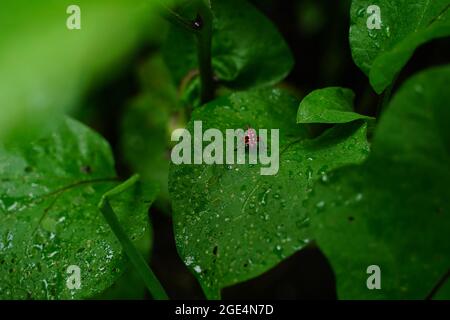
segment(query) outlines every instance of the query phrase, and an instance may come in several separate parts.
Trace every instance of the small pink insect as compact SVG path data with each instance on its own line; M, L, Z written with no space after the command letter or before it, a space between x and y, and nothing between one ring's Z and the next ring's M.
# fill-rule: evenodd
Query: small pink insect
M253 149L257 147L259 145L257 144L262 142L260 138L257 134L255 129L248 127L244 134L244 139L245 147L251 149Z

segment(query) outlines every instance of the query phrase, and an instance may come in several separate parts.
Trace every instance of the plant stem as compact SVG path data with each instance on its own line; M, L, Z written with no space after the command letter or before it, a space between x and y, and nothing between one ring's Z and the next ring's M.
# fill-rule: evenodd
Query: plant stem
M167 300L168 297L164 289L145 260L131 241L122 227L113 209L110 204L109 199L114 196L124 191L134 185L139 179L139 175L134 175L129 179L103 195L98 206L110 227L121 244L132 265L134 266L140 275L154 299L159 300Z
M395 80L394 80L391 85L387 88L385 90L382 94L378 103L377 109L377 113L376 117L378 122L379 118L386 107L389 103L391 99L392 94L395 83Z
M436 294L443 286L450 277L450 269L449 269L433 288L430 292L425 299L426 300L432 300Z
M179 26L187 31L195 33L199 32L195 28L194 30L192 23L167 6L167 5L163 3L163 0L159 0L159 6L165 19L166 19L171 23Z
M197 54L201 85L201 103L203 104L208 102L214 98L214 84L212 64L212 40L213 18L209 0L197 0L197 17L194 21L190 22L173 10L168 7L160 1L160 6L166 19L173 24L179 26L185 30L194 34L197 42Z
M209 0L199 0L198 11L198 17L194 24L197 23L199 31L196 35L197 39L198 60L201 80L201 100L202 104L206 103L213 99L214 95L214 85L212 65L212 29L213 17L211 9L209 5Z

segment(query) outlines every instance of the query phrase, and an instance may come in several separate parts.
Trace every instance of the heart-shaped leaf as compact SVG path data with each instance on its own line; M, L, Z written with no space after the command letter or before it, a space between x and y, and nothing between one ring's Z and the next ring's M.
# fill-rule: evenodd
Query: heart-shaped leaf
M351 12L350 42L354 61L366 74L376 92L380 93L389 86L414 53L417 47L433 39L450 36L450 4L448 0L418 0L414 1L406 0L353 0Z
M279 129L280 166L278 173L272 176L262 176L260 170L263 165L242 164L188 165L172 165L169 186L173 201L173 213L177 246L181 257L199 280L207 296L213 298L219 298L221 288L258 276L308 244L312 237L309 226L309 213L304 204L315 179L327 179L326 172L346 164L362 162L368 152L365 124L360 122L337 126L314 140L307 139L307 129L294 123L298 100L277 89L265 89L238 93L218 99L194 111L188 129L192 130L195 121L201 120L204 130L215 128L223 132L227 129L245 129L248 125L257 131L263 129ZM260 139L259 143L271 146L271 142Z
M121 274L124 269L126 261L120 244L104 219L97 206L103 194L118 184L112 154L109 146L105 140L97 134L74 120L68 119L58 125L56 132L23 146L0 148L0 220L0 297L4 299L63 299L91 297L109 287ZM119 195L111 201L125 230L131 239L136 240L142 237L149 226L147 211L156 194L156 187L149 185L138 184L129 190ZM72 265L80 271L80 285L78 289L67 284L75 269Z
M297 115L297 123L326 123L330 124L341 123L346 123L361 119L370 120L374 119L354 112L354 100L355 96L352 90L338 87L330 87L328 88L316 90L311 93L304 98L301 103Z
M344 299L424 299L450 268L450 244L449 240L450 220L449 192L450 174L450 132L448 124L450 116L448 84L450 80L450 66L427 71L410 79L400 90L383 116L375 133L372 153L363 165L343 168L331 174L327 181L319 183L314 189L315 196L311 198L309 206L313 208L320 202L321 207L313 217L314 234L320 247L331 262L337 278L338 295ZM378 265L381 270L381 289L369 290L366 282L370 275L365 272L370 265Z

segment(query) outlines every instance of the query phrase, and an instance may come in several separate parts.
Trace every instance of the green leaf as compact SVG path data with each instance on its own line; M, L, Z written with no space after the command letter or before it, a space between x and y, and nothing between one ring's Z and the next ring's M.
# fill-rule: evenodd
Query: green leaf
M331 174L327 182L318 184L314 189L315 196L310 199L309 207L314 207L318 203L324 204L313 217L314 233L318 244L330 261L337 277L337 286L339 297L345 299L424 299L439 280L450 268L450 244L449 240L450 220L449 192L450 173L448 165L450 161L450 131L448 126L450 93L447 89L450 78L450 65L424 72L410 79L400 90L381 119L374 138L372 153L363 165L344 168ZM371 265L378 265L381 269L381 290L368 290L366 268Z
M115 281L113 285L100 294L93 297L91 299L100 300L144 300L148 291L145 284L142 280L142 278L137 270L133 267L131 263L128 263L122 276ZM150 227L141 239L135 242L135 245L138 249L143 257L148 261L150 260L150 256L152 241L152 231Z
M21 138L25 141L44 128L49 131L53 129L51 125L56 116L74 108L88 89L116 71L121 62L137 44L152 21L152 9L154 0L139 0L132 3L124 0L81 0L76 2L81 11L81 30L67 30L66 21L70 15L66 13L70 2L53 0L46 1L8 0L1 3L0 18L3 26L0 31L0 117L0 141Z
M307 129L294 123L298 100L277 89L266 89L237 93L218 99L194 111L188 128L192 133L193 121L202 120L203 130L214 128L221 130L251 127L255 129L280 129L280 171L275 176L261 176L260 171L261 165L230 165L172 165L169 180L169 187L172 197L174 225L178 251L185 263L197 277L208 297L219 298L221 288L258 276L308 244L312 236L309 227L309 215L303 204L309 194L313 181L319 178L326 179L326 172L341 165L362 162L368 152L365 123L357 122L335 127L314 140L307 139ZM269 146L270 142L259 141Z
M285 78L293 66L293 58L289 48L280 34L273 25L271 21L245 0L212 0L211 4L214 15L213 28L212 60L214 72L218 79L228 86L241 89L258 86L274 84ZM166 44L164 49L166 60L177 84L181 83L183 79L189 78L189 74L198 69L196 42L193 34L177 26L173 26L169 32ZM192 8L183 8L180 13L187 17Z
M433 296L433 299L438 300L450 300L450 282L448 276L445 279L445 281L442 286L443 287L440 287L434 298Z
M126 109L122 120L121 131L121 149L125 161L133 171L139 173L144 181L156 181L160 186L161 192L158 196L162 202L158 203L163 207L167 206L168 197L168 177L170 158L170 140L169 129L170 115L167 106L167 101L155 94L148 94L135 99Z
M0 148L0 220L0 297L4 299L63 299L91 297L109 287L123 272L126 262L121 246L108 226L97 206L102 195L119 183L116 176L112 154L109 146L105 140L97 134L74 120L68 119L58 125L56 131L33 142L24 147ZM147 211L156 194L156 188L151 185L137 184L128 191L121 194L112 200L112 205L118 214L120 220L131 239L136 240L142 237L149 226ZM66 284L68 277L67 268L74 265L81 269L81 289L69 289Z
M350 42L354 61L366 74L376 92L381 93L393 82L396 76L406 64L418 47L431 40L443 37L450 36L450 5L448 0L422 0L418 1L402 0L353 0L351 12ZM381 29L368 29L367 22L372 14L367 12L370 5L379 5L381 16Z
M301 103L297 115L297 123L326 123L330 124L341 123L346 123L362 119L371 120L372 118L354 112L354 100L355 96L352 90L338 87L331 87L314 91L304 98Z

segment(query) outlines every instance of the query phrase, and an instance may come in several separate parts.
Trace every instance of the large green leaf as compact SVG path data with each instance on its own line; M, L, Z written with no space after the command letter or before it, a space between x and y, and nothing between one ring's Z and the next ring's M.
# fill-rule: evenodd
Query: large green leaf
M338 87L331 87L314 91L304 98L301 103L297 115L297 123L326 123L330 124L341 123L346 123L362 119L369 120L374 119L354 112L354 100L355 96L352 90Z
M212 0L211 3L214 17L212 53L212 61L215 75L228 86L240 89L277 83L287 76L293 66L293 58L289 48L280 34L269 20L245 0ZM188 76L191 71L198 69L196 46L196 42L193 35L177 26L173 26L170 30L164 50L167 62L177 84L181 83L184 78ZM181 13L189 17L190 8L181 10Z
M312 237L309 227L309 215L303 204L315 179L327 179L326 172L342 165L362 162L368 152L365 124L358 122L337 126L313 141L306 137L307 129L294 123L298 100L277 89L265 89L238 93L218 99L194 111L188 128L192 133L193 121L202 120L203 130L214 128L221 130L251 127L255 129L280 129L280 171L274 176L261 176L260 171L261 165L216 165L172 165L169 181L169 189L172 194L174 225L178 250L185 263L198 278L207 296L214 298L219 297L221 288L255 277L268 270L287 257L306 246ZM271 141L259 141L270 146Z
M417 47L433 39L450 36L450 4L448 0L417 0L413 1L407 0L353 0L351 11L351 19L350 40L354 61L369 77L373 88L379 93L389 86L413 54ZM367 12L371 5L376 5L380 8L381 18L381 29L368 29L367 22L372 14Z
M38 1L16 0L2 1L0 13L1 28L0 35L0 141L10 137L15 139L32 137L34 133L51 124L56 115L62 114L70 108L75 106L87 89L91 88L93 84L115 71L124 57L134 48L153 19L151 14L154 0L140 0L131 2L123 0L81 0L76 2L55 0ZM68 7L73 4L79 5L81 12L81 30L67 30L66 20L70 15L66 13Z
M450 244L449 240L450 222L449 190L450 176L449 166L450 158L450 132L448 124L450 117L450 93L447 89L450 78L450 66L423 72L409 80L400 90L381 119L374 138L372 153L363 165L344 168L333 173L326 182L320 182L314 190L315 196L311 198L309 206L314 207L318 203L324 204L313 217L314 233L320 247L331 262L336 274L338 293L341 298L370 299L423 299L450 267ZM368 290L366 268L371 265L378 265L381 269L381 290Z
M120 244L108 226L97 206L102 194L118 184L111 151L106 141L91 130L72 120L67 119L57 127L54 133L30 143L25 147L0 148L0 220L0 297L4 299L61 299L90 297L110 286L122 273L126 261ZM143 236L149 225L147 210L156 195L156 187L139 184L111 201L120 220L131 239L136 240ZM78 266L81 271L81 288L70 290L66 285L66 281L70 274L66 273L67 268L72 265Z

